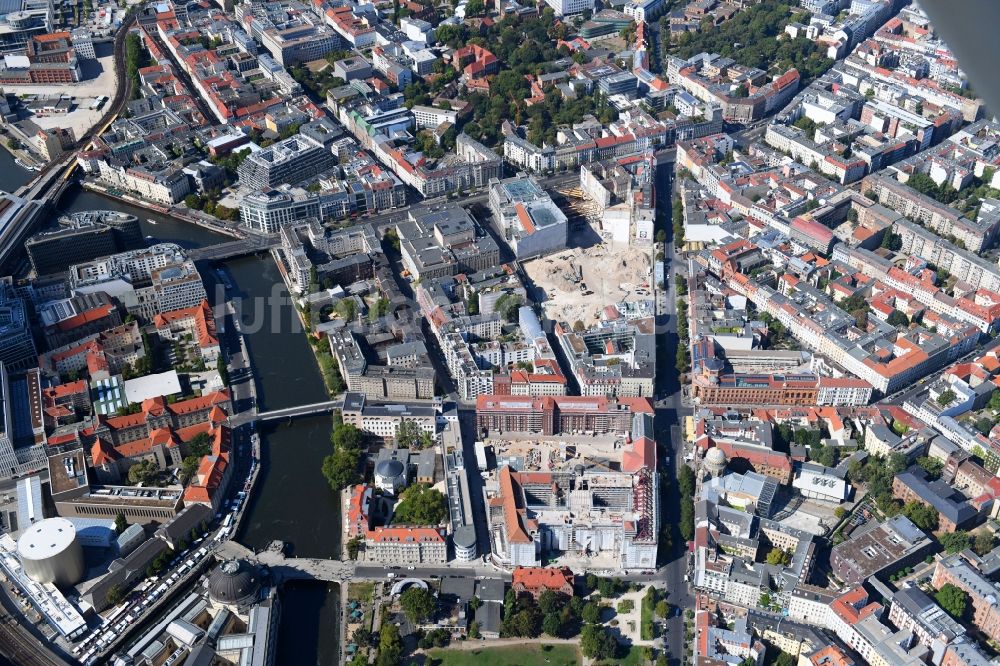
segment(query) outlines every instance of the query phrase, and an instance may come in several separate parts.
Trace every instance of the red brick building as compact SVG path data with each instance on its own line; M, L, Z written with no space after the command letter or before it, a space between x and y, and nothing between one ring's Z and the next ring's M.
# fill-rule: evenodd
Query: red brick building
M513 570L512 587L518 595L525 591L537 599L544 591L548 590L572 596L574 576L572 572L568 567L556 568L532 567L523 567L519 566Z

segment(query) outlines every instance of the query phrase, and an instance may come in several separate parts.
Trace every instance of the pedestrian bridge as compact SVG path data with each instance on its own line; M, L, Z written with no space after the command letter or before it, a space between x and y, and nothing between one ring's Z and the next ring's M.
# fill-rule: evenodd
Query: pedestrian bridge
M342 407L342 401L338 400L310 404L257 413L257 420L263 422L279 420L296 417L331 413L335 410Z

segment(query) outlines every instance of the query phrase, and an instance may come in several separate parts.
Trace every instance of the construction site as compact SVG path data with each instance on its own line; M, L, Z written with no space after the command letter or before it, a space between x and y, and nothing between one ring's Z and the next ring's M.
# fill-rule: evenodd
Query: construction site
M652 247L612 245L608 236L600 230L600 217L595 206L578 187L572 185L552 191L553 198L569 219L569 233L566 250L523 263L523 267L532 283L544 293L543 304L545 317L554 321L581 322L588 327L598 321L605 306L626 302L630 303L651 300Z
M597 322L604 307L622 302L636 302L650 299L651 258L649 249L636 247L612 250L603 242L587 247L573 247L553 255L524 263L523 267L531 281L545 294L543 305L545 317L552 320L569 322L582 321L586 327Z

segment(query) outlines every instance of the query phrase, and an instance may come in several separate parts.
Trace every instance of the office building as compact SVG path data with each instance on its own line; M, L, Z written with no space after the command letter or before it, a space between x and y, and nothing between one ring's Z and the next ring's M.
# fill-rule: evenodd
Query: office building
M566 248L568 228L567 216L552 202L550 197L532 176L519 176L503 180L491 179L490 184L490 208L504 235L504 239L520 261L544 255Z
M252 190L258 190L272 188L282 184L295 184L331 169L335 166L334 155L319 142L307 136L299 134L280 141L264 149L252 153L240 164L238 171L241 188Z
M0 280L0 361L5 367L6 371L15 372L25 370L34 366L36 362L37 354L28 316L28 312L25 302L14 294L14 290L9 281Z
M261 191L244 193L240 199L241 223L249 229L268 234L277 233L282 227L292 223L321 217L319 196L300 188L285 187L276 189L267 188Z
M124 251L140 248L144 243L138 220L135 216L115 211L84 211L60 219L60 229L35 234L26 241L25 247L34 272L38 276L65 271L72 265Z
M119 300L128 311L146 320L152 320L156 315L164 312L197 306L207 297L203 283L194 263L180 246L170 243L161 243L144 249L121 253L71 266L69 270L68 283L73 294L78 295L102 291Z

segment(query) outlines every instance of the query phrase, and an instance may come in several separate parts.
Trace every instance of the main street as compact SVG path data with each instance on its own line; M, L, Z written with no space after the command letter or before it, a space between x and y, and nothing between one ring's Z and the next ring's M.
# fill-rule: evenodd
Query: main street
M670 533L671 547L661 549L667 559L657 574L665 585L671 605L684 609L692 608L694 602L685 579L687 571L687 547L679 532L680 498L676 482L677 465L683 464L683 440L680 436L680 420L684 413L680 377L675 365L678 342L677 317L687 315L676 311L677 296L674 274L685 274L684 259L676 255L670 216L673 188L673 162L664 162L659 165L657 182L658 202L667 217L666 229L667 237L664 246L664 279L663 300L658 303L657 330L657 398L655 416L655 431L664 456L658 462L670 484L660 516ZM682 664L684 657L684 618L675 614L667 620L663 643L671 664Z

